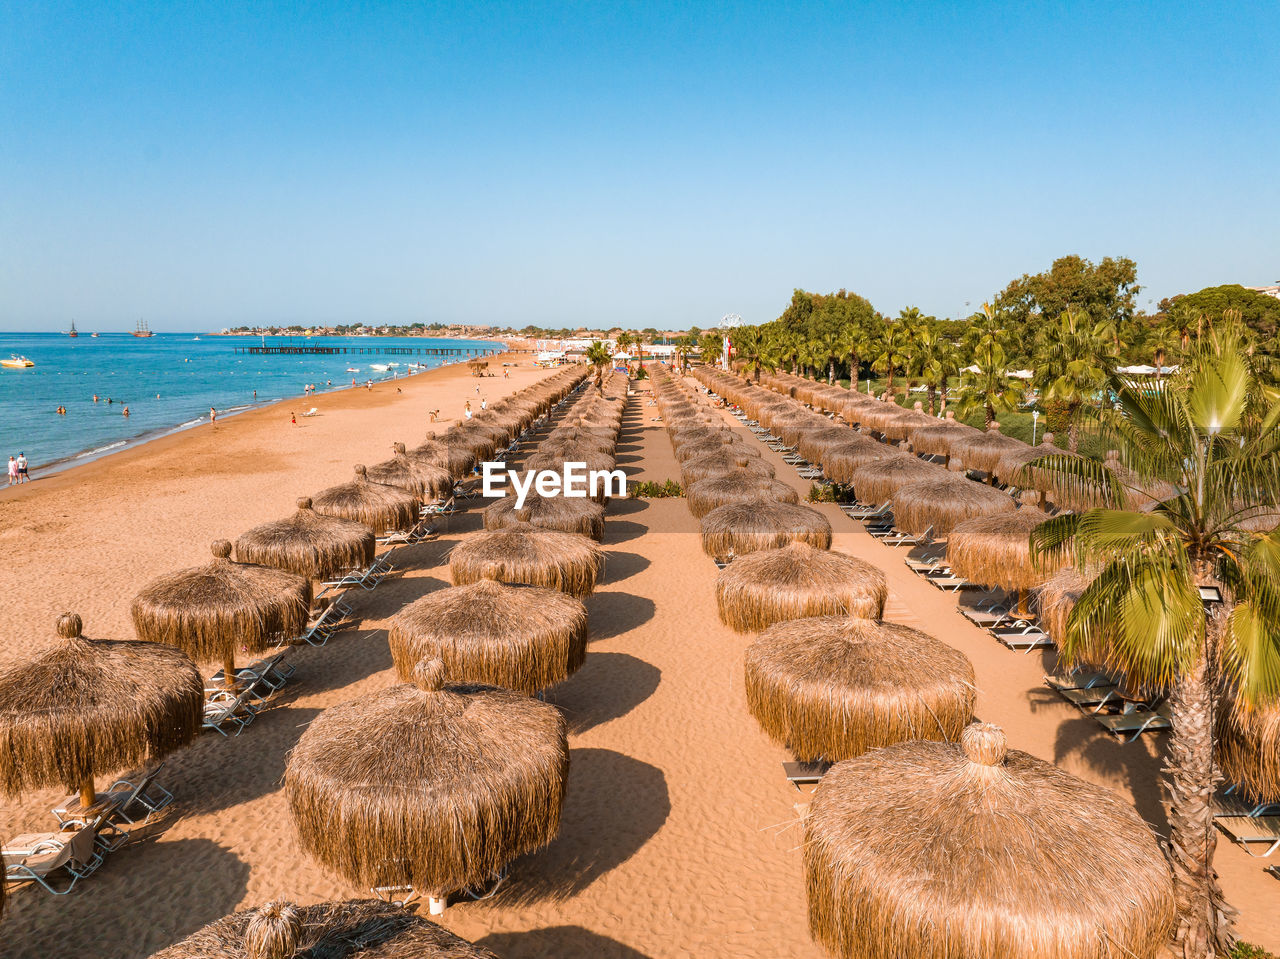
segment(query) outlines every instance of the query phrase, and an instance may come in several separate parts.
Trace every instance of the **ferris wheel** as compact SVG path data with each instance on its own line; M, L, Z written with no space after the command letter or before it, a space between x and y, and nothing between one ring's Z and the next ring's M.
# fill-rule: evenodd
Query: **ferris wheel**
M737 314L727 314L719 321L718 328L724 330L734 329L742 325L743 321L741 316Z

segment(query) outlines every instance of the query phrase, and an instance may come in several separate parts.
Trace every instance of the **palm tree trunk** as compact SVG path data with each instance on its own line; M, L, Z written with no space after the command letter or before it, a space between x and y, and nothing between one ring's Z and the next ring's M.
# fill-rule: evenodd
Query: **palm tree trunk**
M1233 943L1233 909L1226 903L1212 864L1217 837L1213 824L1213 795L1220 778L1213 759L1214 685L1208 674L1205 658L1194 669L1185 671L1174 686L1170 699L1172 728L1165 766L1168 787L1171 860L1179 919L1175 940L1182 959L1212 959L1229 951ZM1215 623L1211 621L1208 629L1215 631Z
M828 384L834 383L835 373L835 359L829 359L828 378Z
M929 412L930 416L935 416L936 412L935 408L937 395L937 386L931 383L928 388Z

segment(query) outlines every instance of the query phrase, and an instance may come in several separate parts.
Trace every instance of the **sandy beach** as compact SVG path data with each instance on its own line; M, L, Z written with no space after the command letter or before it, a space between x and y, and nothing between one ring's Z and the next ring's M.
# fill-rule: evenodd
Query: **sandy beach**
M716 566L701 551L699 526L682 499L616 500L608 507L606 579L587 602L592 639L584 668L547 694L570 722L571 769L560 837L546 849L513 863L507 884L492 901L454 905L441 919L450 929L508 959L734 957L817 959L826 953L808 937L801 872L799 810L806 797L786 783L779 764L790 756L763 734L745 709L741 655L749 640L720 625L715 609ZM302 401L251 412L132 449L0 495L0 668L9 668L54 642L53 621L64 610L80 612L90 637L133 638L128 602L154 576L207 560L209 542L292 512L295 499L349 478L352 464L386 460L396 440L412 445L461 416L464 401L496 400L549 374L514 353L490 364L500 375L476 380L461 366L313 400L321 415L289 423ZM280 784L287 755L308 722L327 707L396 684L386 640L387 621L406 603L449 584L447 551L481 526L478 506L450 518L436 540L395 551L396 572L375 590L354 595L355 623L322 647L293 649L294 680L239 738L207 735L167 760L161 780L177 797L171 809L64 899L27 886L12 896L0 928L0 953L7 959L67 955L141 959L226 913L283 896L303 903L368 895L323 871L299 849ZM978 718L1003 725L1012 744L1131 799L1157 830L1165 828L1157 785L1162 739L1156 735L1122 746L1042 686L1053 656L1011 653L957 613L953 597L934 589L902 565L906 550L884 546L831 505L821 505L835 532L833 547L883 567L891 590L886 618L925 630L969 655L978 674ZM1221 840L1216 860L1243 939L1280 949L1279 886L1244 852ZM679 479L679 470L644 382L626 407L617 461L635 480ZM58 789L8 799L0 812L0 837L50 828ZM781 479L805 493L810 486L777 454L760 448ZM518 363L502 379L501 362Z

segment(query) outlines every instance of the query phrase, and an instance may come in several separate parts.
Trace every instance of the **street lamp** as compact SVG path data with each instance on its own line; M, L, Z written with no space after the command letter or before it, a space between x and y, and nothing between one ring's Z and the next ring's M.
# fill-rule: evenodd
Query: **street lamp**
M1033 416L1033 423L1032 446L1036 445L1036 431L1038 420L1039 410L1033 410L1032 414Z

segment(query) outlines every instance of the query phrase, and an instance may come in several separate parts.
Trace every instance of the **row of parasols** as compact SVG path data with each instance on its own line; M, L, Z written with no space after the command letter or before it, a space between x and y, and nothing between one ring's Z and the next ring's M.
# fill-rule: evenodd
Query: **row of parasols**
M231 560L231 543L217 542L214 563L166 576L144 588L132 605L137 641L87 640L79 616L65 613L57 622L61 642L49 652L0 677L0 787L8 794L59 784L77 790L86 813L96 802L94 779L108 772L153 761L190 742L200 729L204 684L194 661L224 662L224 681L234 685L236 650L261 651L299 634L311 616L312 581L370 561L376 534L416 524L424 498L440 498L474 467L528 429L582 382L584 372L567 369L509 398L469 421L372 470L358 469L354 482L316 494L289 519L253 529L236 541L238 563ZM377 887L411 886L443 895L491 876L512 857L549 841L557 831L567 758L563 720L555 709L516 690L485 684L485 658L454 654L450 672L440 657L413 658L412 614L398 628L397 671L411 682L326 711L312 723L291 755L285 783L298 834L309 853L352 882ZM253 956L274 959L360 945L360 956L489 956L436 926L376 901L296 907L279 902L216 922L162 956ZM533 578L588 592L602 563L599 547L582 536L541 528L532 516L498 511L484 518L536 543L546 562ZM456 581L475 574L480 589L497 589L496 578L521 582L521 570L497 544L472 543L450 559ZM521 634L516 614L531 611L524 603L507 609L499 625L509 637ZM589 545L557 554L555 538L565 536ZM454 621L467 621L474 612L460 603Z
M730 461L721 476L693 480L689 506L701 518L704 550L726 564L716 579L720 619L737 631L757 634L743 652L747 706L766 733L801 759L835 762L818 783L804 823L803 856L810 931L816 939L839 957L966 959L984 957L1155 957L1174 922L1174 900L1169 871L1156 838L1134 810L1112 794L1008 745L1002 729L973 721L976 676L967 656L919 630L882 620L888 590L883 572L873 565L831 550L831 528L826 519L773 479L755 444L682 383L655 367L652 381L681 468L711 455ZM701 371L723 396L738 385ZM771 429L777 433L788 411L778 407ZM720 482L711 493L702 484Z
M1061 645L1069 612L1098 570L1082 570L1031 554L1030 534L1049 514L1028 504L1018 508L1009 492L1032 491L1040 506L1070 510L1097 507L1096 487L1072 489L1041 465L1077 455L1057 448L1050 433L1034 447L999 433L998 423L985 432L947 418L939 419L830 384L822 384L781 372L761 377L769 390L714 368L699 367L693 373L705 385L733 403L809 461L820 464L824 477L851 487L859 502L892 506L894 525L909 535L946 541L946 560L952 574L975 583L1016 593L1018 619L1035 617L1053 640ZM1240 713L1224 709L1215 736L1216 758L1225 776L1261 803L1280 803L1280 707ZM1130 509L1145 509L1177 493L1169 483L1139 480L1111 451L1103 465L1115 473L1125 491ZM1247 522L1261 530L1275 526L1272 511L1261 511ZM1105 654L1082 650L1081 657L1103 666ZM851 425L839 425L804 405L830 412ZM963 478L965 469L986 477L987 485ZM1013 486L1007 493L996 489L1001 483Z

